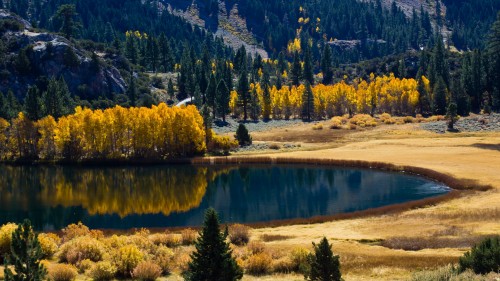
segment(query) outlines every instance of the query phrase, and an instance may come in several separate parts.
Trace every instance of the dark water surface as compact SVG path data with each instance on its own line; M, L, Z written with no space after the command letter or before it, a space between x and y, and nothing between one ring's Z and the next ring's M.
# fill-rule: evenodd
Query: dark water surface
M202 223L204 210L212 206L218 211L223 222L238 222L243 223L311 217L322 215L331 215L362 210L426 198L443 194L449 191L445 186L423 178L409 175L371 170L314 166L294 166L272 165L230 167L226 166L194 166L184 165L97 167L65 166L12 166L0 165L0 225L7 222L19 222L28 217L39 230L60 229L71 223L80 221L92 228L126 229L140 227L196 226Z

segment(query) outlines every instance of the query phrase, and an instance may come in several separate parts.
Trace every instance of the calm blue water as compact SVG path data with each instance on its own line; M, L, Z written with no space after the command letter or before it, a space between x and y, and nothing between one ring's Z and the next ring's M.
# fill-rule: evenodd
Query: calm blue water
M0 225L7 222L19 222L26 218L30 219L37 229L46 230L59 229L69 224L80 221L92 228L126 229L140 227L196 226L202 223L204 210L212 206L219 212L222 222L258 222L328 215L357 211L436 196L446 193L449 189L440 184L416 176L362 169L320 167L280 166L229 167L221 166L210 167L185 165L104 167L49 166L0 166Z

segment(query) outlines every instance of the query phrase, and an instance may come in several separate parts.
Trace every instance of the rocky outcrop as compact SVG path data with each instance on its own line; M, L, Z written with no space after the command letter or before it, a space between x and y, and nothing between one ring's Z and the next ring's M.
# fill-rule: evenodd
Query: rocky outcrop
M6 65L6 70L10 73L1 75L0 90L4 92L10 89L20 98L24 96L28 87L36 83L40 78L63 77L68 85L68 87L73 94L80 95L82 99L91 99L101 96L110 97L114 94L125 93L126 84L117 68L110 64L110 60L104 58L104 54L98 54L99 64L92 60L92 54L75 46L72 42L61 36L50 33L33 31L30 24L4 10L0 10L0 21L8 19L19 21L25 28L19 31L9 30L1 34L1 39L7 47L7 55L12 63ZM19 52L27 48L26 54L29 60L29 71L22 72L17 69L15 62ZM68 63L67 55L71 50L74 55L72 63Z

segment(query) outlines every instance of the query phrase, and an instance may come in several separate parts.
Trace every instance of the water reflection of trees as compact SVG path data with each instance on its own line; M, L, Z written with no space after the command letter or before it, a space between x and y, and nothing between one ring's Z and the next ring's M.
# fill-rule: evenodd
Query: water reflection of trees
M205 193L209 181L213 179L219 172L212 171L204 167L181 166L173 167L156 166L150 167L97 168L65 167L54 166L30 167L24 166L20 167L2 166L0 168L7 177L0 177L0 204L8 208L27 210L37 203L46 207L54 207L58 206L69 207L80 206L91 215L100 214L117 214L122 217L132 214L151 214L160 213L167 215L173 212L184 212L199 206Z

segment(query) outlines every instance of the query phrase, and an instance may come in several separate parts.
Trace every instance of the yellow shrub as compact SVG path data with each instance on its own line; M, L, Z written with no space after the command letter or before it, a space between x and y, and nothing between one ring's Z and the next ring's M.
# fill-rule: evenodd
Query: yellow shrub
M105 245L108 249L118 249L127 244L128 244L128 238L125 236L112 235L111 237L106 238L102 240Z
M380 115L379 118L381 121L386 122L384 121L392 118L390 114L386 113L384 113Z
M391 125L396 123L396 120L392 118L388 118L390 119L386 119L382 122L384 122L384 124Z
M261 275L266 274L271 272L272 266L272 259L269 254L263 252L250 256L248 259L245 263L245 269L248 274L255 275Z
M198 234L195 230L191 229L188 228L181 231L182 243L184 245L191 245L195 243Z
M230 138L226 136L221 136L214 134L216 133L211 132L211 136L207 147L209 152L222 153L227 154L231 150L236 148L239 146L238 141Z
M51 258L55 254L58 249L57 243L54 237L53 238L54 234L46 234L42 233L38 235L38 239L40 243L43 258ZM56 234L55 236L58 238Z
M416 120L411 116L407 116L403 117L404 124L405 123L412 123Z
M117 268L118 273L124 276L129 276L132 271L143 259L144 255L139 249L136 245L127 245L122 247L118 250L117 255L115 258L115 264Z
M80 222L77 223L79 224L71 224L62 230L63 234L63 241L67 242L77 237L85 236L89 236L90 235L90 231L88 227L84 225Z
M312 129L315 130L321 130L323 129L323 125L322 123L318 123L318 124L313 125Z
M153 244L158 245L166 245L167 243L168 238L167 234L161 233L154 233L156 234L149 235L148 238Z
M71 281L75 279L77 275L77 270L74 266L66 264L54 264L48 267L48 274L49 280L56 281Z
M88 259L85 259L80 261L76 264L76 268L77 268L79 273L83 273L92 268L95 264L96 263Z
M8 223L6 224L1 226L0 229L0 259L1 257L2 259L5 254L10 254L10 250L13 232L17 229L17 225L12 223Z
M365 127L367 123L371 123L375 122L376 124L376 119L371 116L367 114L357 114L350 119L350 123L353 124L357 125L361 127Z
M144 281L154 281L160 277L162 272L162 269L156 264L152 262L148 261L143 261L138 264L134 269L132 273L132 277L139 280Z
M176 247L181 245L182 243L182 235L180 234L176 234L171 233L167 234L166 246L171 247Z
M248 243L250 239L250 235L249 232L250 228L247 226L240 224L234 224L229 227L229 238L231 242L232 243L239 246L244 245Z
M339 117L334 117L331 119L331 123L330 128L333 129L341 129L342 127L342 119Z
M164 274L170 273L173 270L174 264L173 260L175 255L173 251L169 248L165 246L159 246L156 250L153 256L153 260L156 264L160 266Z
M102 261L97 263L91 268L89 272L89 276L95 281L106 281L114 279L115 276L117 272L117 268L112 264L108 261Z
M264 252L265 248L265 244L259 241L253 241L249 243L247 247L248 247L248 250L254 254L254 255L260 253Z
M348 126L349 129L351 130L355 130L357 128L356 124L350 123Z
M86 259L96 262L102 260L105 251L103 243L94 238L87 236L75 238L66 243L61 246L58 256L60 261L75 264L80 261Z
M179 271L183 272L188 270L188 265L191 260L191 258L189 254L185 253L179 253L175 255L175 262L174 260L175 265L179 270Z
M154 245L148 238L149 231L148 234L142 233L135 233L135 234L128 237L128 239L127 244L131 244L135 245L140 249L145 252L149 252L153 250L154 249ZM165 242L168 243L168 241Z
M307 249L299 247L292 250L290 257L292 262L292 266L293 270L299 272L303 273L306 269L308 265L308 263L307 258L310 252Z

